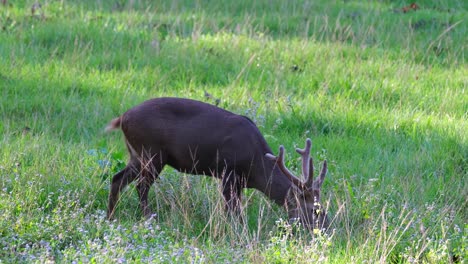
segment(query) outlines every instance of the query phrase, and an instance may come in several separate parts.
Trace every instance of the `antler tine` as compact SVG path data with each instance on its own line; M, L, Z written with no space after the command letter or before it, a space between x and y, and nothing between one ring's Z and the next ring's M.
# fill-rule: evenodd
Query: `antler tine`
M287 169L284 163L284 146L281 145L279 148L279 154L278 156L274 156L274 155L269 153L265 154L265 157L269 158L271 160L275 161L280 170L297 186L299 186L303 185L303 182Z
M313 178L313 170L310 168L313 168L310 156L311 144L311 140L307 137L306 144L306 145L304 149L296 148L296 152L298 152L302 157L302 173L307 187L307 182L314 179Z
M306 180L305 185L306 186L309 188L313 186L314 178L314 171L313 158L310 158L309 161L309 176Z
M318 178L316 181L316 188L320 189L328 170L327 162L325 159L322 166L322 169Z

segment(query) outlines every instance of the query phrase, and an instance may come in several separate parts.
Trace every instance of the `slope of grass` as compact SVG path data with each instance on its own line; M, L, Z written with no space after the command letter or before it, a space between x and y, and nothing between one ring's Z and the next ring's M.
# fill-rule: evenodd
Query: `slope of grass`
M0 177L0 262L179 262L310 263L415 262L441 263L466 261L467 240L468 108L466 51L467 1L425 1L418 9L403 13L401 8L410 4L402 1L321 1L46 1L32 14L33 1L9 1L0 7ZM307 136L312 138L314 159L330 161L330 171L323 188L333 222L331 232L311 238L310 234L294 233L285 220L285 212L256 191L246 190L243 196L248 224L243 226L225 215L217 181L205 177L182 175L170 168L165 169L151 194L151 205L158 214L151 222L141 219L134 187L123 194L117 210L117 221L109 222L104 219L110 178L125 164L127 156L121 133L103 134L103 129L109 120L146 99L159 96L179 96L215 103L217 98L221 107L248 116L255 121L274 150L283 143L288 151L288 166L297 172L299 161L291 149L302 144Z

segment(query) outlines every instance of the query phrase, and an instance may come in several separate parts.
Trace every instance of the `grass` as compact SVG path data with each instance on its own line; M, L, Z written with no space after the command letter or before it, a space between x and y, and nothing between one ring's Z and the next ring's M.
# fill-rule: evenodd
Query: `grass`
M467 258L467 227L468 109L466 47L468 5L463 1L423 1L419 9L403 13L400 9L410 3L402 1L172 1L44 1L39 9L32 13L33 0L17 0L1 5L0 68L0 262L166 262L305 263L309 262L344 263L382 262L397 263L433 263L464 262ZM247 225L243 226L225 215L217 181L204 177L183 175L167 167L151 193L151 206L159 213L153 221L142 220L134 188L127 188L117 209L117 221L107 222L104 215L110 178L125 164L127 156L121 133L104 134L103 129L109 120L146 99L161 96L187 97L213 103L218 99L221 107L250 117L255 121L274 150L283 143L288 151L288 166L298 171L298 161L291 150L309 137L314 141L313 154L316 160L327 159L331 167L323 188L333 222L332 230L311 240L309 234L297 233L285 221L286 212L252 189L244 191Z

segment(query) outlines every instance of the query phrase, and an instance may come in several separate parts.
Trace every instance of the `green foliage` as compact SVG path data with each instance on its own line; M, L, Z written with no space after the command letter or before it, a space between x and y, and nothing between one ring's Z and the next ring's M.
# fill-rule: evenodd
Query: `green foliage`
M417 2L419 9L403 12L404 1L96 1L39 1L19 0L0 3L0 228L0 262L93 262L290 263L325 262L329 263L402 262L442 263L467 260L467 240L468 108L466 50L467 20L467 2L462 0ZM308 137L313 139L313 155L316 161L329 160L330 173L324 184L324 199L334 222L328 234L306 234L281 221L287 214L256 191L244 191L244 226L224 213L218 181L205 177L184 175L169 168L165 169L150 196L151 205L157 213L151 221L141 219L134 187L123 193L113 222L105 221L109 181L114 174L125 166L127 155L120 133L104 134L103 129L109 120L146 99L159 96L181 96L206 101L251 118L255 121L274 150L281 144L286 145L288 166L298 172L298 160L292 150Z

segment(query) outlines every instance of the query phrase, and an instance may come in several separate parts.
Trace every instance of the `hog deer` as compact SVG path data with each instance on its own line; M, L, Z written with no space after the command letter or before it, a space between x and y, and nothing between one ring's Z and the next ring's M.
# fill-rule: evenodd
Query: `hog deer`
M310 156L311 140L307 138L305 149L295 149L302 157L302 173L304 181L297 177L286 168L284 161L284 147L280 146L278 156L273 155L271 149L255 124L247 117L235 114L212 105L194 100L177 98L156 98L144 102L111 121L105 130L122 129L130 156L127 166L121 171L114 175L110 187L109 201L107 215L110 220L113 216L119 194L125 186L135 180L141 209L145 217L152 216L148 204L148 195L150 187L166 164L183 173L212 176L222 179L222 191L228 212L239 211L242 188L253 188L262 192L277 204L285 206L290 219L297 219L309 229L317 228L324 229L328 228L329 223L326 212L320 203L321 187L327 172L327 161L324 162L319 176L315 181L313 175L314 169L313 162Z

